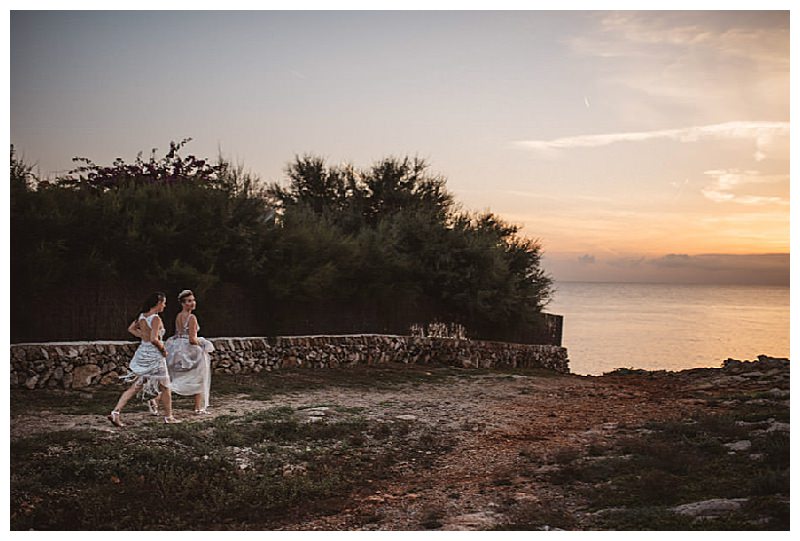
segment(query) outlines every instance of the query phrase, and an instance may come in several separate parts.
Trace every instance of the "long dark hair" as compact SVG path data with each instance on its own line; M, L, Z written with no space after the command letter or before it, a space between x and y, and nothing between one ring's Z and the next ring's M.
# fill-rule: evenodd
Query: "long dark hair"
M166 298L166 294L162 292L154 292L149 295L143 303L141 313L145 313L149 311L153 307Z

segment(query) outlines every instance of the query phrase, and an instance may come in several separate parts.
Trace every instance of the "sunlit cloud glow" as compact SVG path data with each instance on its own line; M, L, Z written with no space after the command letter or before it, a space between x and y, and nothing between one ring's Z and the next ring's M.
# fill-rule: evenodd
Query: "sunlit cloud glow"
M599 13L593 30L567 37L566 42L576 56L593 59L602 66L597 82L603 90L627 97L624 109L627 120L640 121L644 118L662 122L674 119L676 113L692 111L703 122L712 121L738 111L733 118L761 118L789 120L789 26L786 12L750 12L740 17L732 17L728 14L679 12L625 12Z
M781 184L788 186L789 179L787 175L763 175L756 171L742 171L734 170L710 170L703 173L713 179L712 184L700 191L706 198L717 203L727 202L748 205L756 205L775 204L789 206L789 201L778 196L737 195L733 192L737 187L747 184Z
M715 29L708 26L680 20L685 14L678 12L671 16L654 17L650 14L633 12L613 12L603 16L600 26L605 41L598 38L591 40L585 38L573 40L573 47L583 52L602 55L610 50L618 54L623 54L623 48L612 49L611 45L627 44L628 48L624 52L631 54L642 54L642 45L671 46L675 48L702 48L735 57L788 65L788 29L731 27L722 29ZM607 50L602 48L598 52L598 46L607 45ZM654 54L657 49L650 49L647 53ZM669 51L674 54L674 48Z
M645 263L668 254L760 254L789 252L790 11L757 10L669 11L328 12L103 12L15 11L11 12L10 131L15 150L49 179L72 168L72 156L86 156L101 164L186 136L193 139L189 151L199 156L233 155L265 183L286 183L285 167L292 157L306 153L362 168L387 155L423 155L466 211L488 210L521 227L520 234L541 241L546 254L564 254L549 271L561 279L670 281L673 272L712 274L704 265L673 266L687 258L666 259L671 266ZM140 79L144 58L149 81L159 81L157 93ZM174 57L180 57L182 76L176 77ZM736 258L719 261L738 267Z
M578 256L579 260L584 257L592 257L592 265L575 265L575 254L565 253L560 254L550 253L544 256L557 281L589 281L612 282L622 280L640 282L763 284L783 286L789 286L790 255L786 253L742 254L705 254L691 255L683 253L672 253L658 257L647 257L635 255L599 257L589 256Z
M540 151L598 147L625 142L643 142L657 140L672 140L682 142L695 142L703 140L735 139L746 140L753 140L756 146L755 159L759 161L765 159L767 148L779 137L786 137L789 133L789 122L733 121L717 124L670 129L635 132L624 132L573 136L547 140L528 140L514 142L518 146Z

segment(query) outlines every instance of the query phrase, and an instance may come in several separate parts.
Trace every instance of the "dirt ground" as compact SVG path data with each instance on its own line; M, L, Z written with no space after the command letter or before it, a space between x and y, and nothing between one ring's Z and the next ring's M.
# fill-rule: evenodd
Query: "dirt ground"
M546 465L549 457L566 449L584 450L591 445L603 445L622 436L638 433L647 421L682 420L698 410L725 410L724 398L733 392L755 393L785 389L788 405L788 371L764 370L748 377L733 376L722 370L703 369L673 373L639 373L586 377L567 375L482 374L425 383L426 368L417 367L421 382L390 389L336 386L282 392L260 400L236 394L213 395L209 418L289 405L310 421L334 420L357 410L362 417L385 423L402 421L447 437L452 446L421 469L413 458L394 465L392 475L342 496L348 501L331 514L305 516L301 522L286 521L279 530L415 530L429 517L443 530L486 530L503 521L500 511L515 502L547 502L579 517L582 512L581 503L533 476L520 474L522 456L537 456ZM12 413L11 441L42 432L70 429L116 431L101 414ZM192 415L189 402L176 403L176 416L188 423L203 422L205 418ZM124 420L130 427L154 422L146 412L125 413Z

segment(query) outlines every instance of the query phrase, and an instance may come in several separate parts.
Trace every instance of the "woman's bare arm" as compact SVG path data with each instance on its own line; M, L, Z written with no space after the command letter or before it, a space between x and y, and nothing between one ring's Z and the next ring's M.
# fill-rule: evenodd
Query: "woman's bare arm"
M139 321L138 320L134 320L129 326L127 330L131 334L141 339L142 338L142 334L140 330L138 325Z

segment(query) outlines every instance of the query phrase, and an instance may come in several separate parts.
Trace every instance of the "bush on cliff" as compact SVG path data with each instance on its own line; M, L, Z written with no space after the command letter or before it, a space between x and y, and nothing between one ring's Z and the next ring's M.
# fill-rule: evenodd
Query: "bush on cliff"
M550 300L552 282L541 267L541 247L539 243L518 235L519 229L491 213L472 214L458 209L443 177L432 174L424 161L416 158L387 158L366 169L357 169L352 165L328 166L320 157L298 156L287 168L288 185L272 184L267 191L281 213L281 227L285 235L324 230L332 237L325 240L327 262L337 262L331 267L308 265L315 275L336 273L337 279L310 282L330 286L334 281L339 288L338 296L371 298L389 291L395 296L420 302L431 301L444 308L453 317L481 325L527 324ZM302 293L319 298L330 294L327 287ZM313 246L315 234L306 234L304 238ZM314 250L302 250L309 255Z

